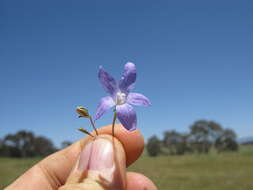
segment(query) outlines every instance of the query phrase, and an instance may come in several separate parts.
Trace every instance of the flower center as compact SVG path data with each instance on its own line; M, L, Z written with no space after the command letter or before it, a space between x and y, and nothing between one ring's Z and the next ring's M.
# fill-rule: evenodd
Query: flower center
M126 103L126 94L124 93L118 92L116 95L116 105L121 105L125 103Z

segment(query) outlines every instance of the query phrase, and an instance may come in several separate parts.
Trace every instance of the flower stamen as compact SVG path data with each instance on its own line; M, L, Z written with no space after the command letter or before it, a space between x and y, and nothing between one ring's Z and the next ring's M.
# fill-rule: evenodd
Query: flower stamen
M116 105L121 105L126 103L126 98L127 98L125 93L119 92L116 94Z

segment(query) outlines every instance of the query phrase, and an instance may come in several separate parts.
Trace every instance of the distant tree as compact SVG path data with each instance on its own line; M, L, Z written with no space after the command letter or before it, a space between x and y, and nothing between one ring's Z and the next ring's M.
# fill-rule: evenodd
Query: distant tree
M190 134L191 144L194 150L200 153L208 153L210 149L215 142L218 137L219 137L223 130L221 125L213 121L199 120L194 123L194 124L190 126Z
M246 141L248 142L239 143L242 145L253 145L253 141Z
M168 149L170 154L172 155L176 154L177 150L177 148L176 147L180 140L181 140L180 135L179 133L173 130L172 131L168 131L164 132L163 145Z
M169 150L169 154L174 155L178 155L183 154L190 151L190 147L188 143L188 134L182 134L173 130L171 131L166 131L164 134L163 143L164 147L165 147Z
M61 144L61 148L63 149L71 145L73 143L69 141L63 141Z
M192 153L193 151L189 141L189 136L191 135L187 134L181 134L181 140L177 146L177 155L181 155L187 153Z
M15 134L11 134L7 135L4 139L5 148L8 149L7 153L11 155L8 156L17 157L26 157L33 156L34 149L33 145L34 141L34 136L32 132L21 130Z
M0 141L0 156L7 156L9 153L6 148L6 145L5 145L3 140L1 138Z
M3 156L18 157L22 157L21 152L19 148L20 147L19 144L18 137L15 135L9 134L5 136L4 139L3 144L4 142L3 149Z
M225 129L216 140L215 144L215 148L216 148L218 153L225 151L238 151L239 147L237 142L236 139L236 133L231 129Z
M47 138L42 136L38 136L38 138L37 136L34 142L34 151L36 156L46 156L56 151L56 149L51 141L52 140L47 139Z
M2 156L15 157L26 157L41 156L45 156L55 151L56 150L54 147L53 143L48 139L44 137L37 137L31 132L23 130L22 130L20 131L19 131L15 134L9 134L4 137L0 151L0 155Z
M161 153L161 143L159 139L155 136L153 136L149 138L147 144L147 151L150 156L156 156Z
M1 151L4 144L2 139L0 139L0 154L1 156Z
M18 147L21 153L21 157L29 157L34 156L34 145L35 137L33 133L32 132L21 130L23 131L19 131L15 136L17 136L18 142L19 147Z

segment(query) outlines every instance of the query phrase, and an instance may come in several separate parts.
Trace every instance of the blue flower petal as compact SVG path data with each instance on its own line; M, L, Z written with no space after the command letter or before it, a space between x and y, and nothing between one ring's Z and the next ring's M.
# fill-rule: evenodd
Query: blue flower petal
M113 100L110 96L106 96L106 97L101 98L97 107L96 113L95 116L95 120L99 119L104 113L114 106L115 106L115 102Z
M130 62L126 63L128 64L125 64L124 68L124 72L120 81L119 82L119 88L122 92L127 93L134 88L134 86L136 79L136 68L135 64L134 64Z
M103 87L109 94L113 96L116 93L117 89L117 83L115 79L108 73L101 67L103 66L100 66L99 69L98 77Z
M141 106L150 106L151 104L151 103L148 98L143 95L139 93L129 93L127 99L127 103L134 105Z
M122 104L124 105L120 105L116 106L116 111L117 117L121 123L127 130L132 131L136 129L137 123L137 119L136 114L132 106L128 104Z

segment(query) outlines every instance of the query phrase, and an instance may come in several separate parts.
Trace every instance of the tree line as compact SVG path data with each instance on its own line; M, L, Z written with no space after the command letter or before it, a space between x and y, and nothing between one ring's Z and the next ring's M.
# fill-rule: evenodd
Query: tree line
M3 139L0 140L0 156L9 157L29 157L42 156L46 156L56 151L57 151L52 141L45 137L41 136L35 136L32 132L23 130L21 130L14 134L10 134L6 135Z
M218 153L226 151L237 151L239 147L236 140L236 134L233 130L229 129L224 129L219 123L212 121L202 120L198 120L191 125L189 133L181 133L175 130L164 131L163 140L155 136L150 137L147 142L146 147L147 151L150 156L156 156L160 154L173 155L180 155L192 153L203 153L207 154L213 147ZM27 157L46 156L58 150L50 139L42 136L37 136L29 131L21 130L14 134L9 134L4 137L0 140L0 156L11 157ZM72 143L68 141L64 141L61 145L63 149L64 148Z
M147 142L146 147L147 151L150 156L156 156L160 154L173 155L180 155L194 153L205 154L209 153L211 149L215 149L219 153L227 151L238 151L239 147L236 138L236 133L231 129L227 129L223 128L220 124L214 121L198 120L189 127L190 131L187 133L181 133L174 130L165 131L163 137L161 140L155 135L149 138Z

